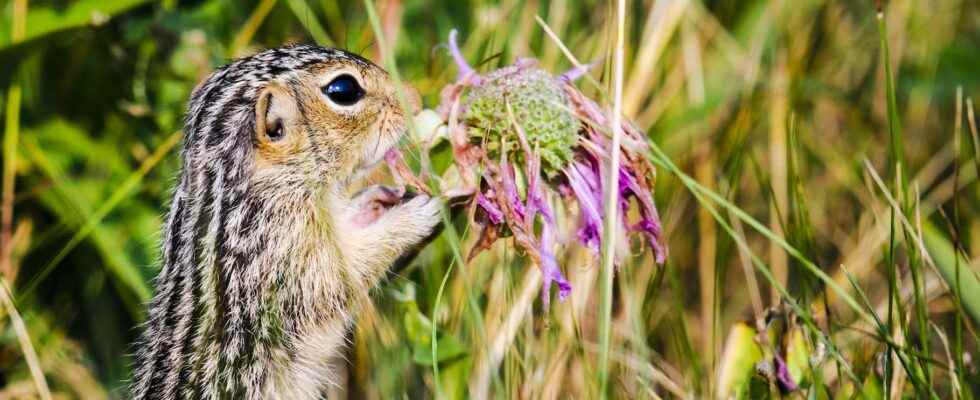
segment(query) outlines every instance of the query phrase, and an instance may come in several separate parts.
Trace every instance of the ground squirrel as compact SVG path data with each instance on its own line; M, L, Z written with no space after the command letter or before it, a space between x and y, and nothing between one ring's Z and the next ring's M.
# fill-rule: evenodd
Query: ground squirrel
M427 196L402 197L400 191L374 185L350 197L349 183L378 163L404 132L408 116L400 106L397 86L384 70L355 54L306 44L265 51L218 69L194 90L189 103L182 154L182 168L162 235L162 263L142 340L137 344L132 396L137 399L208 398L317 398L331 381L328 360L342 345L354 311L400 255L420 244L439 223L441 202ZM406 87L406 96L416 109L419 101L416 91Z

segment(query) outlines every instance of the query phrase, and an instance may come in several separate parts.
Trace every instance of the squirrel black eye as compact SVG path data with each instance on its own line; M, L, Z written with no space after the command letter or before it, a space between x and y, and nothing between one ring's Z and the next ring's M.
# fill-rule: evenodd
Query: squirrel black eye
M359 101L365 94L365 90L360 86L355 78L350 75L344 74L335 78L322 89L324 93L330 100L339 105L346 106L352 105Z

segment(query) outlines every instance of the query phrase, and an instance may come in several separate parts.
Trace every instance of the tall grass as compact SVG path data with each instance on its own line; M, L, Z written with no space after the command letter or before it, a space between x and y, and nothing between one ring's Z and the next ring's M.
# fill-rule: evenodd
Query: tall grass
M650 138L649 158L658 168L655 194L671 249L667 264L659 267L636 243L614 243L634 255L613 271L611 243L597 256L567 240L560 261L574 289L566 301L544 308L539 300L540 272L505 240L473 259L464 257L475 242L466 213L444 212L445 231L408 267L390 277L358 320L344 364L346 383L333 394L354 398L779 398L977 398L980 307L980 143L973 101L980 92L980 4L965 0L914 2L674 0L609 1L535 0L465 1L373 0L341 3L327 0L158 2L82 0L68 3L41 1L0 3L0 99L5 120L0 263L21 321L0 322L0 397L41 395L46 384L54 396L123 398L131 349L156 270L158 230L178 163L176 151L186 97L203 75L232 58L286 42L305 41L345 47L372 59L423 93L425 106L437 106L441 88L455 80L456 71L443 45L451 28L460 30L464 55L482 72L525 56L538 58L543 68L556 72L595 63L579 86L615 115L635 122ZM452 162L447 148L422 153L411 139L405 145L417 169L440 175ZM799 388L786 393L786 375ZM570 231L576 221L558 221Z

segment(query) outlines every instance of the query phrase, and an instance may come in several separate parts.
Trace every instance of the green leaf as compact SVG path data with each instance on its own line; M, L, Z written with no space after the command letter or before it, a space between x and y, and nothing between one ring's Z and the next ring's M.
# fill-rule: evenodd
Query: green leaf
M741 394L747 393L752 378L756 373L756 365L763 357L762 349L755 340L756 330L742 321L734 325L729 333L719 365L719 371L718 392L721 397L727 398ZM765 392L768 393L768 385Z
M435 352L435 358L438 363L443 363L461 358L467 354L466 348L456 337L444 332L438 332L429 318L420 312L416 302L415 289L413 285L405 285L399 290L393 290L389 291L392 297L399 302L404 314L403 321L407 337L412 347L413 360L420 365L433 366L432 334L436 335L438 346Z
M68 6L61 10L50 7L41 6L30 8L27 16L25 36L21 42L25 42L58 32L88 25L99 25L104 23L112 17L134 7L149 2L146 0L84 0L71 2ZM10 29L0 29L0 51L11 46Z
M922 238L927 250L934 260L939 271L943 278L955 293L957 289L957 276L956 269L959 268L959 288L959 292L964 309L968 312L974 322L980 324L980 284L969 262L954 250L952 245L940 232L936 227L927 221L923 221L922 232Z
M874 373L869 373L863 382L859 390L855 390L853 382L848 382L838 391L834 397L835 400L873 400L885 398L882 386L880 381Z
M807 377L807 373L809 370L809 362L810 352L809 345L804 335L802 327L794 325L787 334L786 341L786 357L787 367L792 378L801 388Z
M440 363L444 363L461 358L467 354L466 347L456 338L449 334L441 333L437 336L439 345L436 354L436 360ZM427 345L419 345L417 344L413 346L413 360L420 365L429 366L433 365L431 346Z
M737 392L735 398L741 400L763 400L772 398L772 391L771 393L769 382L760 375L752 375L747 385L743 385L745 386Z

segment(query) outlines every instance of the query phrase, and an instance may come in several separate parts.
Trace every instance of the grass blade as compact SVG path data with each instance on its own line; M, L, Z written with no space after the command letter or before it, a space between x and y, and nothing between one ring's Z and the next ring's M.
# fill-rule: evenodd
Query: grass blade
M980 280L973 269L969 267L970 263L963 255L955 251L954 247L933 224L927 221L922 221L922 239L926 248L933 259L942 277L950 287L957 287L956 277L959 276L959 282L961 301L965 310L971 317L975 324L980 325Z
M13 247L11 242L13 225L13 213L17 159L17 145L20 127L20 118L22 89L16 75L12 82L7 94L5 127L3 139L3 165L2 188L0 194L2 201L0 205L0 246L0 272L9 282L13 282L16 274L11 256ZM15 0L13 4L13 18L11 37L13 42L22 41L25 33L25 22L27 11L27 0Z
M305 0L286 0L289 7L297 19L310 34L316 43L320 45L327 46L333 45L333 42L318 20L317 16L309 6Z
M616 250L617 226L619 222L618 211L619 175L622 122L623 90L625 31L625 0L618 0L616 10L616 39L613 60L614 77L613 104L613 112L610 124L612 138L608 184L604 194L605 211L603 215L604 225L602 236L600 279L600 289L599 332L600 350L598 370L600 397L606 399L609 375L608 368L608 361L611 342L612 297Z
M48 386L36 352L32 343L26 327L22 319L13 302L11 292L6 283L0 280L0 301L10 317L19 343L35 384L37 392L40 398L44 400L51 400L51 394Z
M262 0L255 8L245 23L236 35L228 50L228 54L232 57L238 57L239 53L250 41L262 23L277 3L277 0Z

